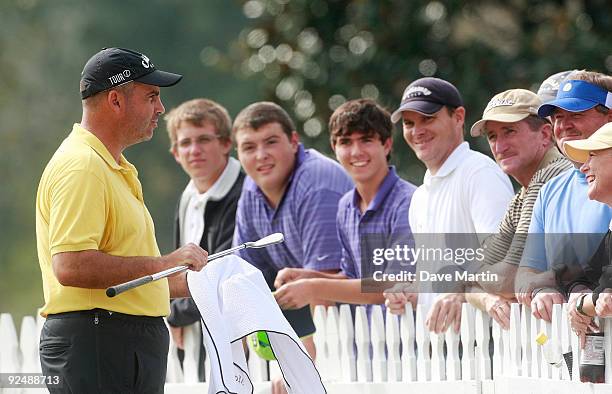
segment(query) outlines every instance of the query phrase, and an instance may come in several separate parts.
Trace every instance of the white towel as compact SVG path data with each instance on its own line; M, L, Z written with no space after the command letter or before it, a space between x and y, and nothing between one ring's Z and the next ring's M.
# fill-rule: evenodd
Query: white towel
M228 256L212 262L199 272L189 271L187 277L189 289L202 317L202 327L203 341L210 359L211 375L209 382L209 394L217 393L236 394L253 393L253 385L248 375L247 365L241 341L242 338L256 331L267 331L271 346L279 363L288 393L305 394L326 393L319 374L301 342L279 308L259 270L237 256Z

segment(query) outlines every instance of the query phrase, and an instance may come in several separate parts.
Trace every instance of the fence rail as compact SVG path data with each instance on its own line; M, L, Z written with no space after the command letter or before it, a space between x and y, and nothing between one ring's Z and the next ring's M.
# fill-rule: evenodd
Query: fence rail
M554 305L551 323L532 318L529 308L522 308L517 304L511 304L510 329L504 330L484 312L463 304L460 333L455 333L451 328L444 334L430 333L425 327L425 316L419 305L415 314L409 306L405 314L399 317L388 313L385 317L379 305L373 307L369 325L365 307L357 306L353 315L349 306L315 308L314 319L317 330L314 339L317 351L316 364L329 393L447 393L451 390L457 393L612 393L612 384L598 384L581 383L578 376L580 353L578 339L570 330L564 305ZM38 346L40 329L44 319L27 316L23 318L19 337L10 314L0 314L0 372L39 372ZM197 383L200 335L199 325L186 327L184 335L185 355L182 370L176 355L176 345L171 341L168 363L166 393L201 393L207 390L205 383ZM541 330L545 332L563 353L573 352L572 377L566 368L556 368L546 363L540 346L535 344L535 337ZM248 359L250 375L255 383L255 393L270 393L270 379L281 375L275 362L268 363L257 357ZM606 383L612 383L612 319L604 319L600 322L605 333ZM24 389L21 393L40 392L44 390ZM209 366L206 359L205 368L208 377Z

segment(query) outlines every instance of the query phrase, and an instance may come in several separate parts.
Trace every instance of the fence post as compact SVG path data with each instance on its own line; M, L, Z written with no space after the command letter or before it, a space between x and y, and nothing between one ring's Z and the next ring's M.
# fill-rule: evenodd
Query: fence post
M411 303L407 303L405 306L405 312L401 317L400 322L402 349L402 355L401 359L402 363L402 381L406 382L411 381L416 381L417 375L415 349L415 325L413 311Z
M561 351L563 355L571 351L571 334L572 334L569 323L568 316L567 305L568 304L564 303L561 309ZM571 377L569 373L568 368L563 368L562 375L562 380L571 380ZM571 365L567 366L573 371L573 361Z
M553 304L553 307L551 319L551 334L552 344L558 354L562 354L562 331L561 324L563 304ZM552 367L551 370L553 380L560 380L562 377L562 371L561 367Z
M380 305L373 305L371 311L371 338L373 354L372 355L372 374L373 382L387 382L387 362L385 352L385 325L382 314L382 310Z
M416 322L415 327L416 331L417 351L418 356L417 359L417 373L418 381L427 381L431 380L431 370L430 347L430 340L425 323L424 308L422 304L418 304L416 312Z
M358 382L372 382L372 362L370 356L370 332L365 307L361 306L357 306L355 310L355 333L357 352L357 378Z
M462 306L461 327L461 340L463 351L463 356L461 361L462 367L462 372L461 374L462 380L471 380L475 379L475 314L474 307L468 303L464 303Z
M532 359L533 355L532 348L532 344L531 337L532 339L531 328L531 315L529 309L523 305L521 308L521 341L522 349L521 372L521 376L525 377L529 377L533 376L532 371Z
M351 313L350 307L347 303L340 306L339 321L340 349L340 353L342 369L342 382L353 382L357 380L356 363L356 359L354 345L354 332L353 319Z
M20 335L20 341L19 341L22 358L22 365L21 372L26 373L32 373L41 372L41 366L39 358L39 335L37 332L36 320L31 316L24 316L21 326Z
M170 339L169 346L167 363L166 380L167 383L180 383L184 382L184 378L183 374L178 357L177 350L177 346L171 334ZM170 332L170 327L166 319L164 321Z
M532 353L532 377L540 377L544 376L541 369L542 359L543 361L541 346L535 345L535 339L539 333L539 320L533 316L530 308L525 308L527 313L530 315L530 326L531 335L528 339L531 345Z
M316 329L313 340L315 344L316 352L316 358L315 363L317 368L323 379L327 379L329 369L327 345L326 344L326 307L322 305L317 305L314 309L313 321L315 325Z
M490 338L489 325L490 316L485 312L478 309L475 314L476 318L475 331L478 355L477 358L477 363L478 375L481 380L491 379L491 359L489 353L489 342ZM493 350L497 352L497 349Z
M18 341L15 327L12 316L7 313L1 313L0 318L0 373L19 373L21 370L21 362L19 352Z
M512 303L510 313L510 323L508 335L509 363L510 366L509 371L510 375L516 377L521 375L521 338L520 305L516 303Z
M552 366L546 362L546 359L544 358L542 346L538 346L540 352L538 353L542 354L540 361L541 375L539 376L551 379L552 377ZM539 318L540 328L540 332L544 331L548 338L551 338L552 334L552 326L550 322L547 322Z
M612 383L612 318L606 318L604 319L600 319L600 325L603 321L604 335L605 353L604 357L605 363L605 383ZM574 373L574 375L579 375L577 368Z
M338 332L339 318L338 310L336 306L330 306L327 308L326 331L326 340L328 352L328 362L331 367L327 374L328 379L334 381L338 381L342 375L342 368L340 356L340 341Z
M183 331L184 351L183 370L185 383L198 383L198 375L200 347L201 328L199 323L195 323L184 327Z
M491 322L492 326L493 348L494 348L493 355L493 378L495 378L502 375L504 371L504 359L506 355L504 347L504 342L502 336L502 331L501 327L498 322L493 319Z
M399 382L402 381L402 366L400 356L400 334L399 321L397 316L390 313L390 312L387 308L386 315L385 326L387 350L387 366L388 372L387 377L387 381Z

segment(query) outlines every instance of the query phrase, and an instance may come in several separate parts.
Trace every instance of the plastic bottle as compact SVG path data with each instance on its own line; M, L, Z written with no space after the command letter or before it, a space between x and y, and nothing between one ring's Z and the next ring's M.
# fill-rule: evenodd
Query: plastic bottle
M548 336L544 332L540 332L535 339L538 345L542 346L543 355L546 362L551 365L558 368L562 366L564 360L560 345L554 341L549 340Z
M581 353L579 370L581 382L601 383L605 383L605 355L604 334L600 332L598 333L588 332L586 335L584 348Z

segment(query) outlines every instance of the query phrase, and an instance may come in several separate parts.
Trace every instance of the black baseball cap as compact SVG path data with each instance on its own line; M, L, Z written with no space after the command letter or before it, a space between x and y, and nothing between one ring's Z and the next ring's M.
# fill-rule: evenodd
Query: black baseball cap
M182 79L182 75L172 73L158 70L147 56L138 52L129 49L119 48L104 48L94 55L87 61L81 74L80 89L82 99L85 99L93 95L131 81L135 81L146 84L162 87L166 87L174 85Z
M443 106L456 107L463 106L463 101L459 92L455 86L449 82L438 78L430 77L426 77L414 81L405 89L400 106L391 116L391 120L395 123L401 119L401 113L405 111L415 111L427 115L431 115L439 111Z

